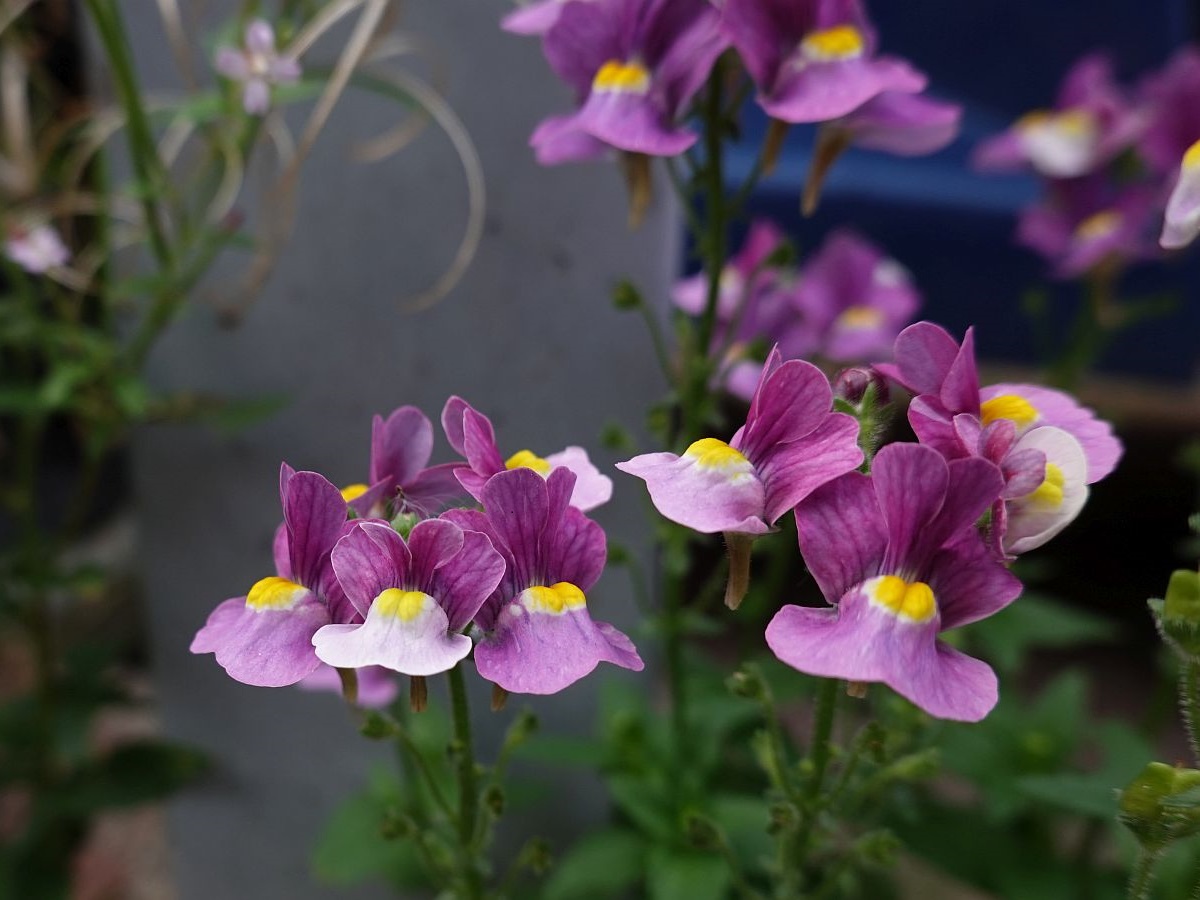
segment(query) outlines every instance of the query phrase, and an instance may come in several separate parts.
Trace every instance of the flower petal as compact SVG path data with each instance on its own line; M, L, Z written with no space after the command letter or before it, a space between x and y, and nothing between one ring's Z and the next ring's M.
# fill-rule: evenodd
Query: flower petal
M733 532L763 534L771 530L763 518L765 511L765 488L748 461L743 465L706 465L693 455L685 454L682 458L670 453L642 454L617 464L617 468L645 481L655 507L664 517L702 533Z

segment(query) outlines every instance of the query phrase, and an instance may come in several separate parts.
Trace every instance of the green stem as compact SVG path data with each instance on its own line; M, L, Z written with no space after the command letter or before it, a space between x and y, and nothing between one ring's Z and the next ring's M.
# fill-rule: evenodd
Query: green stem
M1153 882L1155 866L1159 857L1158 853L1142 849L1139 854L1134 870L1129 883L1127 896L1128 900L1149 900L1151 887Z
M475 843L479 811L479 795L478 776L473 747L469 706L462 668L456 665L448 672L457 756L457 771L459 786L459 804L457 820L457 831L460 849L464 891L463 900L480 900L484 895L481 873L475 851Z
M1194 761L1200 766L1200 664L1190 658L1185 664L1181 675L1180 700L1190 747Z
M807 802L812 803L820 794L831 753L831 739L840 684L836 679L823 679L818 696L814 717L813 740L810 751L813 769L805 795Z
M666 577L665 592L665 606L663 614L664 649L670 695L673 760L669 777L676 808L683 809L683 779L691 753L688 722L688 700L682 626L684 578L678 574L671 574ZM687 541L687 535L680 529L672 527L667 542Z
M1115 294L1118 272L1117 268L1101 266L1087 280L1086 296L1072 326L1069 342L1051 373L1051 383L1066 389L1075 389L1086 374L1095 364L1119 325L1119 307Z

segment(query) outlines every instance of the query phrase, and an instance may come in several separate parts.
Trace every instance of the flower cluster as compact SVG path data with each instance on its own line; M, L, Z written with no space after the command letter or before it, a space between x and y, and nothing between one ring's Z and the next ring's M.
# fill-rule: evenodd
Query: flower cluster
M723 384L734 395L750 401L763 369L762 363L750 357L755 346L777 347L784 359L816 358L839 364L874 361L886 357L898 332L911 321L922 301L906 269L865 238L850 229L835 230L802 267L779 264L771 257L786 244L784 234L770 221L760 220L753 222L742 247L721 272L714 339L719 347L726 347ZM671 295L676 306L690 315L701 315L706 301L707 275L702 273L678 282Z
M839 148L851 143L904 155L933 152L955 137L961 112L958 106L921 96L928 79L904 60L877 53L879 41L857 0L727 0L721 5L702 0L542 0L517 9L503 20L507 31L541 36L545 55L556 74L576 92L576 111L545 120L530 139L540 163L549 164L597 158L612 150L652 156L675 156L691 147L699 136L688 123L691 103L725 50L734 49L757 89L757 102L772 119L785 124L818 123Z
M976 147L975 165L988 171L1031 170L1046 179L1043 201L1023 212L1018 227L1018 241L1046 257L1058 277L1077 277L1103 266L1119 266L1159 255L1154 236L1161 229L1157 244L1166 249L1182 248L1200 232L1200 112L1200 50L1185 46L1158 72L1151 73L1130 89L1116 83L1109 59L1100 53L1079 59L1064 79L1054 108L1027 113L1008 129Z
M895 340L894 362L876 368L914 394L907 416L919 443L886 445L860 472L859 422L833 409L832 390L824 375L811 364L772 353L757 384L745 424L727 443L714 437L697 440L681 455L651 452L617 466L645 480L656 509L668 519L703 533L724 532L731 551L731 606L739 600L744 578L733 570L749 555L737 549L768 533L786 512L794 512L801 553L829 605L823 609L784 605L765 631L768 645L781 661L810 674L859 682L883 682L934 716L973 721L984 717L997 701L996 678L988 666L936 640L939 632L985 618L1015 600L1022 587L1006 566L1015 556L1044 544L1079 514L1091 484L1113 471L1122 449L1108 425L1063 393L1033 385L1003 384L980 388L970 331L961 346L939 326L923 321L903 330Z
M421 677L447 671L472 654L480 675L506 691L539 694L555 693L588 674L601 660L639 671L643 664L629 638L611 626L591 619L586 597L607 561L605 532L582 512L608 500L612 482L597 471L581 448L573 447L544 459L525 449L501 459L490 422L462 399L452 396L441 413L447 439L466 461L430 466L434 427L418 408L402 407L373 423L368 481L339 489L318 473L281 468L280 491L284 515L274 543L275 573L256 582L245 595L220 603L194 638L192 652L212 653L233 679L256 686L333 685L332 669L358 671L359 682L373 687L359 702L387 702L389 680L378 677L385 671ZM482 508L461 508L476 499Z

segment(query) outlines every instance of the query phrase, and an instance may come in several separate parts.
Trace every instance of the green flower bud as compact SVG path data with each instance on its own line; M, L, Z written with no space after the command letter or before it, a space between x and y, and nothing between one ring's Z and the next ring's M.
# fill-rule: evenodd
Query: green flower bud
M697 811L690 811L685 814L684 828L690 844L697 850L710 851L719 849L722 843L721 833L717 825L708 817Z
M1189 570L1178 570L1172 573L1164 599L1160 601L1152 600L1150 606L1163 637L1172 648L1186 660L1200 660L1200 572Z
M377 711L368 711L364 716L359 732L368 739L377 740L389 739L399 732L394 721L384 714Z
M1150 852L1159 852L1176 840L1200 833L1200 771L1176 767L1153 761L1122 791L1119 800L1119 820L1132 831L1143 848Z
M759 700L765 696L765 685L760 674L756 671L750 670L740 670L726 680L726 687L736 696L753 700Z

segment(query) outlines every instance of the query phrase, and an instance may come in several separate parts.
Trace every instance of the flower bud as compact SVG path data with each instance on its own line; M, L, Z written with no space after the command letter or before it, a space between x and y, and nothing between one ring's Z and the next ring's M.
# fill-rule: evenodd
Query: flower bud
M1184 658L1190 660L1200 660L1200 573L1190 570L1178 570L1172 573L1164 599L1160 601L1152 600L1150 605L1163 638Z
M392 738L398 731L396 724L389 717L382 713L373 710L366 713L360 727L360 733L365 737L372 740L382 740Z
M868 391L873 389L872 397L876 406L885 405L889 399L888 380L873 368L859 366L842 369L835 377L833 387L834 395L855 406L859 405L866 398Z
M742 670L735 673L727 679L726 684L732 694L746 699L757 700L765 696L765 685L761 676L757 671L749 670Z
M1144 849L1151 852L1160 851L1176 840L1200 833L1200 771L1176 767L1153 761L1122 791L1119 800L1119 820L1131 830Z

